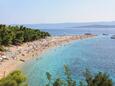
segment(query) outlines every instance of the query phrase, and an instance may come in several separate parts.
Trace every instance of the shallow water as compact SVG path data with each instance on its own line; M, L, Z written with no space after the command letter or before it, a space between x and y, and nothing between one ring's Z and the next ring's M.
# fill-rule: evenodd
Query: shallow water
M115 80L115 55L114 50L115 52L115 45L114 47L115 41L115 40L111 39L110 40L110 36L103 36L101 35L95 38L85 39L77 41L75 41L71 43L57 47L58 48L53 48L48 51L42 55L41 55L39 59L34 59L30 61L23 65L23 69L22 69L27 76L28 78L29 86L45 86L46 82L46 72L50 72L54 78L57 77L61 76L60 75L64 78L63 65L65 64L69 64L67 65L71 68L73 75L74 79L78 80L76 81L84 79L82 76L83 76L82 72L87 68L94 73L99 72L97 71L107 72L113 80L114 82Z

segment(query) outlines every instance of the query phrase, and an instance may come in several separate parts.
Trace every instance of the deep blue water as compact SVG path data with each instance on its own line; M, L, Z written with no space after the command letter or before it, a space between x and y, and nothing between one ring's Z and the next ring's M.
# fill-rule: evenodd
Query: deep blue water
M85 27L87 28L83 27L85 28L72 28L75 27L80 26L80 24L37 24L35 25L26 25L24 26L29 27L42 30L42 31L46 31L50 33L52 35L71 35L75 34L73 35L78 34L90 33L97 34L104 34L102 33L111 34L115 34L115 28L95 28L97 27L92 28L94 27L90 28Z
M49 28L41 29L42 31L46 31L50 33L52 35L70 35L81 34L88 33L97 34L97 35L105 33L108 34L115 34L115 28L63 28L65 27L58 28L50 29L50 26Z
M64 79L63 65L65 64L69 64L67 65L71 68L73 75L74 79L78 80L82 80L85 79L81 76L83 75L82 72L87 68L94 73L97 73L98 71L107 72L113 80L115 83L115 45L115 40L111 39L110 40L110 35L105 36L101 35L99 35L95 38L85 39L77 41L72 42L68 44L59 46L57 48L53 48L48 51L42 55L41 55L39 59L34 59L30 61L26 62L27 63L23 65L23 70L25 74L26 74L28 78L29 86L45 86L46 78L46 72L50 72L54 78L59 76L62 75Z

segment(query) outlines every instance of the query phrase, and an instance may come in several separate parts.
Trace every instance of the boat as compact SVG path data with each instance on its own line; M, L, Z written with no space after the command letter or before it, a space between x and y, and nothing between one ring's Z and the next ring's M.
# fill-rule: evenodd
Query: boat
M93 35L90 33L85 33L85 35Z
M101 35L109 35L105 33L104 33Z
M110 37L112 38L110 39L115 39L115 35L114 35Z

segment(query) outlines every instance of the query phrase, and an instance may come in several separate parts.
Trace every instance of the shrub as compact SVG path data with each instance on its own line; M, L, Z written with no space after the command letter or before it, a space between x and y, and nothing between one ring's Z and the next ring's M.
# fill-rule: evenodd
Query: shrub
M90 71L86 69L86 71L84 73L85 81L80 81L78 85L79 86L113 86L112 81L106 73L104 73L100 72L95 75L92 75ZM64 70L66 77L66 79L56 78L56 80L52 80L54 82L51 82L51 75L50 73L47 73L47 78L49 81L49 83L45 86L77 86L76 81L73 79L72 78L71 70L69 69L67 65L64 65ZM50 74L50 78L48 77Z
M26 78L24 74L20 71L15 71L11 73L6 77L0 80L0 86L27 86Z

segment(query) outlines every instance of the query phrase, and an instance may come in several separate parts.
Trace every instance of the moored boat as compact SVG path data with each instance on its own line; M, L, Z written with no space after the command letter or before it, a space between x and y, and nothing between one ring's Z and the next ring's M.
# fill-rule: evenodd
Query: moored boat
M114 35L110 37L112 38L110 39L115 39L115 35Z

